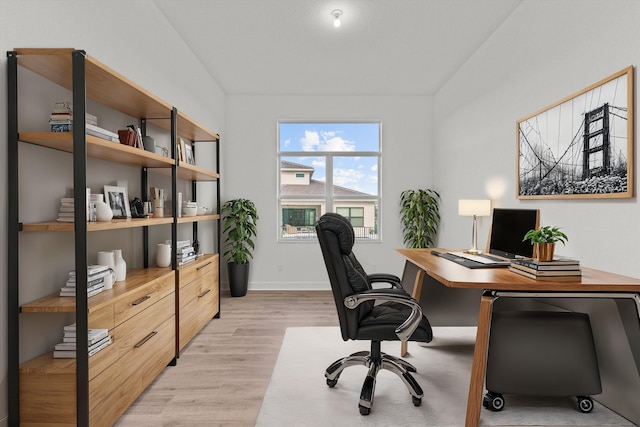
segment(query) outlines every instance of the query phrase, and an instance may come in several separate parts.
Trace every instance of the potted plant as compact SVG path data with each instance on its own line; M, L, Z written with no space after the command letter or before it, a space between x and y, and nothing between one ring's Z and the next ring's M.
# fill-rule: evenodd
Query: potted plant
M522 241L529 240L535 245L534 250L534 258L535 258L541 261L552 261L554 255L555 243L560 242L564 245L568 240L567 235L561 231L559 227L544 226L537 229L528 230Z
M440 221L439 206L440 195L435 191L430 189L420 189L418 190L406 190L401 193L401 206L400 213L403 232L403 242L410 248L426 248L434 245Z
M255 248L253 238L257 236L257 230L256 225L259 218L255 205L251 200L240 198L230 200L223 204L221 208L221 212L223 219L223 234L226 234L225 244L226 250L223 255L227 260L230 291L232 296L242 296L246 295L248 285L249 273L249 261L253 256L252 252Z

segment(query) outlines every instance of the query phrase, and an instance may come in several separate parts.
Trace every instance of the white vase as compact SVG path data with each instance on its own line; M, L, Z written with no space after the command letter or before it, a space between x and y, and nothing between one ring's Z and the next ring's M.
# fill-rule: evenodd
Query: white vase
M157 245L156 263L158 267L167 267L171 265L171 244L164 244L162 243Z
M124 281L126 278L126 262L122 256L122 250L118 249L119 250L113 250L115 257L115 266L116 282Z
M96 206L96 217L97 221L103 222L110 221L113 217L113 212L109 205L104 201L104 194L94 194L91 198L96 198L95 202Z

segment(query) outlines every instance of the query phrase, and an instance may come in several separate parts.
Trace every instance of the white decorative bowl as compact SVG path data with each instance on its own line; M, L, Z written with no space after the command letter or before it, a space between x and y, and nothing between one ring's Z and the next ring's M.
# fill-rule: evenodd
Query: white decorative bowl
M196 207L185 207L183 210L184 215L188 217L192 217L197 215L198 211L198 208Z

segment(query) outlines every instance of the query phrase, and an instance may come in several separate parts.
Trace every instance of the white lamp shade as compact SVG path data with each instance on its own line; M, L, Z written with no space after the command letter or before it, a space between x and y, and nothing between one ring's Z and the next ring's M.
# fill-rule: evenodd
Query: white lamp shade
M487 199L462 199L458 201L458 214L461 216L489 216L491 213L491 200Z

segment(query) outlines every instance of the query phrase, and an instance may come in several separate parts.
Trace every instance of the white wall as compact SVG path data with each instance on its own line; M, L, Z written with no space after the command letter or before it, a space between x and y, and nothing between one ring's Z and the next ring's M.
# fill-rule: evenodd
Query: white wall
M435 96L435 114L436 132L434 153L435 187L442 194L444 219L440 237L440 244L451 247L465 247L469 244L470 218L457 216L457 200L461 198L493 198L494 206L505 207L540 208L542 224L561 226L569 237L569 244L555 250L581 259L585 265L640 278L640 265L637 261L640 244L639 208L636 197L629 199L547 200L517 200L515 192L516 172L516 121L521 118L587 87L630 65L640 65L640 27L636 24L640 12L640 2L632 0L526 0ZM479 232L479 246L484 247L489 221L482 217ZM639 157L637 147L634 162L637 166ZM638 125L638 111L633 119ZM637 193L638 180L633 178Z
M432 101L430 97L412 96L269 96L228 95L228 131L223 159L223 172L226 199L241 197L252 199L256 204L260 217L256 247L251 267L249 289L329 289L328 278L317 241L307 242L276 242L279 226L277 218L277 175L279 168L276 155L278 120L335 120L339 121L380 120L382 124L382 196L381 223L382 243L356 243L356 252L365 270L402 274L403 260L393 249L403 246L399 215L399 192L409 188L430 188L433 181L432 160ZM224 266L220 281L228 282Z
M152 2L148 0L84 1L59 0L55 1L1 0L0 5L0 49L3 53L0 59L0 81L6 82L6 51L16 48L37 47L69 47L86 50L88 54L165 100L209 128L224 135L225 115L225 94L184 44ZM6 291L0 292L0 361L0 425L6 422L7 407L6 382L6 329ZM58 153L42 153L41 149L21 145L21 156L29 158L42 166L53 167L51 159L63 159L65 155ZM44 249L41 241L33 236L21 236L22 253L21 264L27 261L25 254ZM46 179L36 173L43 168L37 168L31 173L21 174L21 185L35 187ZM0 241L6 242L6 215L7 201L5 197L0 208ZM34 344L24 340L21 344L21 358L30 357L39 351ZM45 262L38 264L43 274L65 268L55 264L62 260L50 259L51 265ZM0 288L7 290L6 259L3 255L0 259ZM69 238L44 236L46 242L56 241L54 248L69 248ZM42 318L24 318L23 328L42 326ZM6 129L6 101L0 104L0 129ZM0 134L0 146L7 147L6 131ZM0 99L6 100L6 83L0 86ZM6 164L7 149L1 149L0 162ZM31 110L25 106L27 116L35 116L40 109ZM6 195L6 173L0 179ZM41 208L54 212L57 208L53 205ZM122 169L116 166L111 172L120 175ZM131 179L139 182L139 173L135 173ZM21 215L33 215L32 211L22 211ZM51 105L48 100L44 110L49 110ZM114 166L102 163L101 169ZM98 177L94 176L96 186L100 185ZM52 200L59 196L52 190ZM24 290L21 300L30 291ZM25 126L31 117L23 120ZM46 127L46 112L43 119ZM140 262L138 258L129 262Z
M570 239L566 247L557 249L561 253L579 258L584 265L640 278L640 265L637 261L640 247L640 209L636 197L627 199L543 200L517 200L515 192L516 172L516 121L593 84L628 66L640 64L640 27L636 24L640 11L640 2L633 0L525 0L435 96L435 139L434 152L435 186L443 198L443 226L440 236L441 245L452 247L465 247L469 240L469 217L457 217L457 200L461 198L492 198L496 207L541 208L541 224L561 226ZM640 420L640 410L637 406L637 391L640 386L637 346L638 317L633 309L624 310L609 300L553 301L553 304L590 315L600 368L603 390L595 399L637 424ZM488 222L484 219L479 235L486 238ZM636 144L633 162L637 166L639 157ZM637 110L631 119L638 125ZM638 180L634 177L633 184L638 192Z

